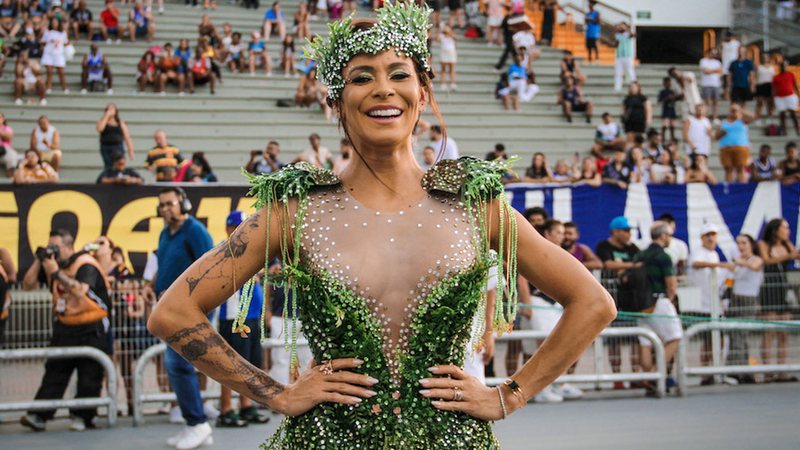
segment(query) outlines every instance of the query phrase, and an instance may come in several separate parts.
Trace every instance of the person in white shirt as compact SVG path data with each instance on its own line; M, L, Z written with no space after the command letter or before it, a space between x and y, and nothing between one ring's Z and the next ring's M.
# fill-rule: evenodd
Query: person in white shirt
M725 315L732 318L737 318L741 320L757 320L760 307L759 298L764 277L764 260L754 253L757 249L757 244L753 237L747 234L740 234L736 239L737 247L739 255L733 258L735 269L731 272L734 282L731 301ZM729 333L730 339L730 348L727 359L727 365L748 365L750 356L748 341L748 332L733 331ZM750 384L756 382L749 374L736 377L740 383Z
M67 34L64 30L64 25L57 17L53 17L50 21L49 29L44 34L42 41L45 45L42 53L41 64L45 66L47 75L46 78L46 92L50 93L52 89L52 83L53 69L56 69L61 87L65 94L69 94L69 90L66 83L64 69L66 64L65 47L70 44Z
M683 138L687 154L701 154L708 158L711 148L711 142L713 130L711 123L706 116L706 106L700 103L695 109L695 114L686 117L683 126Z
M762 107L766 107L767 118L771 118L774 111L774 107L772 81L776 74L773 65L769 62L769 54L763 53L760 59L760 63L757 67L756 78L757 76L755 97L756 101L755 112L755 121L764 116L761 115Z
M724 99L729 99L731 84L729 72L730 64L738 58L739 49L742 43L738 40L733 32L727 31L725 37L725 38L721 46L721 56L723 73L725 85Z
M701 73L700 83L701 91L701 96L706 106L710 106L712 117L716 118L718 114L718 101L722 93L722 77L723 71L722 64L716 57L716 49L707 49L705 58L701 59L699 64Z
M626 139L621 127L618 123L614 121L613 116L608 112L604 112L601 117L603 122L597 126L595 132L595 142L592 151L593 154L602 157L602 152L606 150L613 150L617 148L625 149Z
M293 163L304 161L309 163L315 166L325 168L331 170L333 167L334 161L330 150L326 147L320 145L321 140L319 135L316 133L312 133L309 138L310 147L306 149L303 153L294 160Z
M62 153L60 147L60 134L56 128L50 123L47 115L43 115L38 118L37 126L33 128L30 137L30 147L39 151L42 157L42 160L50 164L57 173L60 169L60 165L62 157Z
M443 153L440 159L451 159L455 160L459 158L459 151L456 143L452 138L448 137L444 140L442 129L439 125L434 125L430 127L429 135L430 141L430 146L434 148L438 154L443 145L444 145Z
M349 139L343 138L340 142L340 154L336 158L333 164L333 172L339 175L347 166L351 160L353 156L353 148L352 144Z
M673 215L668 213L663 213L657 220L667 223L672 229L673 236L668 246L663 249L670 257L672 260L676 275L679 279L686 275L686 266L689 254L688 246L686 242L674 236L676 228L676 221Z
M536 46L535 36L530 28L526 30L521 30L515 33L512 37L512 41L515 49L524 48L528 55L529 59L527 62L528 65L540 57L541 51Z

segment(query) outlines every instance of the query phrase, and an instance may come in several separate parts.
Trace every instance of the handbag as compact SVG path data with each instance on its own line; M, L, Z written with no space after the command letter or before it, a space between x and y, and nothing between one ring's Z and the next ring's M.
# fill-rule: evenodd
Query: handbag
M76 50L73 44L69 44L65 46L64 47L64 55L66 60L69 61L73 60L74 56L75 56Z

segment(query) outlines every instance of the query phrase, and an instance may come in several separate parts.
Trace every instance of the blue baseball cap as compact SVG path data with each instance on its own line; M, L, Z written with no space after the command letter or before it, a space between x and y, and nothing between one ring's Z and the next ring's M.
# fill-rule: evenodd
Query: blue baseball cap
M235 211L230 212L226 220L226 226L237 226L241 224L246 218L246 214L244 212L237 210L233 210Z
M632 228L627 218L623 216L617 216L610 221L609 228L611 230L629 230Z

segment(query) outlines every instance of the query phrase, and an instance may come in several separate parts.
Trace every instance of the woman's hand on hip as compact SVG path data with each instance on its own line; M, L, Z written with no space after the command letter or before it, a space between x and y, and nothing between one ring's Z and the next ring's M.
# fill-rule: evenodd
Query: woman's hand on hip
M428 369L435 375L440 377L420 379L421 389L420 394L424 397L431 399L434 407L443 411L460 411L482 420L498 420L503 419L503 410L497 389L488 387L475 377L467 374L460 368L454 365L441 365ZM507 392L503 391L507 412L512 413L512 402L518 407L515 402L510 400Z

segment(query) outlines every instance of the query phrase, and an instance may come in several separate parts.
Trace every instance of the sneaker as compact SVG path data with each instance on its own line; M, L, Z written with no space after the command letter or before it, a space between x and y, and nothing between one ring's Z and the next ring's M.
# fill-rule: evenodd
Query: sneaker
M70 94L70 90L68 89L64 89L63 92L64 95L68 95Z
M270 417L258 411L258 410L255 406L251 406L251 407L241 410L239 415L241 418L249 423L259 424L263 424L269 422Z
M731 386L735 386L739 384L738 380L732 377L728 376L723 376L721 382L722 380L722 384L730 385Z
M457 90L457 84L455 83L451 83L450 86L450 90L455 91Z
M121 39L117 38L115 42L116 45L120 45L121 43Z
M46 422L42 418L37 415L33 414L26 414L20 418L20 423L25 426L32 429L34 431L44 431L46 427Z
M179 406L174 406L170 411L169 416L170 414L170 420L169 418L170 423L179 424L185 423L185 419L183 418L182 413Z
M40 105L43 106L47 106L47 100L45 99L41 99L40 101Z
M533 398L536 403L558 403L563 402L564 398L560 395L556 393L551 385L547 387L540 392Z
M24 104L24 102L21 98L17 98L15 101L15 105L20 106Z
M240 417L234 410L232 410L220 415L216 420L216 427L223 428L240 428L248 426L248 422Z
M113 93L113 89L108 89L107 91L107 95L111 96L112 94L113 96L114 91Z
M108 44L112 44L112 40L113 39L109 38L107 40L106 38L106 43Z
M163 6L158 8L158 14L163 14L164 12L164 8Z
M580 399L583 395L583 391L577 387L568 383L564 383L560 385L553 388L554 392L561 396L565 400L573 400Z
M185 427L178 433L168 438L166 442L168 446L172 447L176 447L177 443L181 440L186 433L189 427Z
M164 91L160 91L158 95L164 97L162 96L166 96L166 92Z
M80 94L82 95L86 95L88 93L87 89L81 89Z
M211 403L210 401L206 401L203 406L204 412L208 419L213 420L217 419L220 415L220 411L215 408Z
M209 446L213 445L212 429L208 422L206 422L193 426L187 427L185 432L181 438L177 442L175 447L179 450L188 450L195 449L201 446Z
M185 96L185 92L183 91L179 92L178 95L179 97L183 97Z
M81 418L73 416L72 418L71 416L71 422L69 428L70 431L76 431L81 432L86 430L86 426L84 420Z
M46 91L46 95L47 93L48 95L52 93L52 89L50 88L49 87Z

